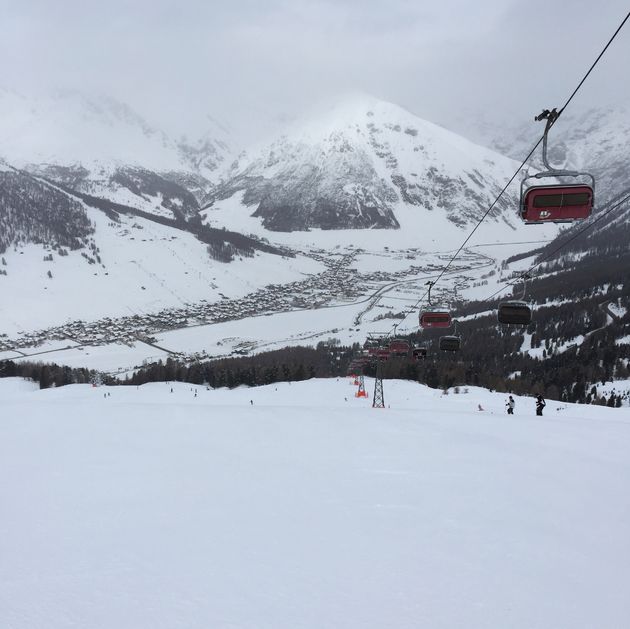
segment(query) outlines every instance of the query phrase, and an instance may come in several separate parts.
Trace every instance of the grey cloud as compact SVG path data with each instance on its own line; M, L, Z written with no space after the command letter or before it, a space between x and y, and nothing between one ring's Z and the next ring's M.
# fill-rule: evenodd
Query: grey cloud
M122 1L96 2L27 0L0 3L3 18L0 28L0 84L25 88L61 86L103 91L125 101L157 122L191 133L207 112L256 132L256 116L294 116L315 101L349 90L361 90L400 104L425 117L466 132L465 112L496 111L498 117L528 118L544 106L557 105L567 95L628 9L621 0L598 4L581 0L567 4L564 0L500 1L473 3L462 0L436 2L359 0L334 1L288 0L221 2ZM629 98L626 63L630 56L630 29L628 25L586 86L577 106Z

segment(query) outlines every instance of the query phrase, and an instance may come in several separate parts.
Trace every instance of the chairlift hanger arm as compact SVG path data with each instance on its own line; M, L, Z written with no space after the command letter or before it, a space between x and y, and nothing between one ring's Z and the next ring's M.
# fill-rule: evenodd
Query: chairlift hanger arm
M521 302L525 300L526 293L527 281L530 277L528 273L524 273L522 276L523 282L523 290L521 298Z
M555 168L549 164L547 155L548 139L548 133L559 117L561 113L555 107L551 111L547 109L543 110L544 111L533 119L536 121L546 120L545 131L544 129L542 148L542 160L548 172L546 173L539 173L536 177L557 175L574 176L578 176L580 173L576 171L572 171Z

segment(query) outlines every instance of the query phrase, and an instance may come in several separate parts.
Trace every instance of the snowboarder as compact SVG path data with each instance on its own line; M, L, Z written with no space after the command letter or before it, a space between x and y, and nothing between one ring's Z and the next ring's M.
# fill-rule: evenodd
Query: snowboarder
M542 416L543 414L543 410L546 405L546 403L542 396L542 395L539 394L536 399L536 415L538 416Z
M510 395L507 404L506 402L507 412L510 415L514 415L515 401L512 395Z

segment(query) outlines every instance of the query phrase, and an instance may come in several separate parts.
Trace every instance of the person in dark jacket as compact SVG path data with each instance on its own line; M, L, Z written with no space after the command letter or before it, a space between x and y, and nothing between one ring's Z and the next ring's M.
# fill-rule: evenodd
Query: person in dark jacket
M542 416L543 414L543 410L546 405L546 403L542 396L542 395L539 394L536 399L536 415L538 416Z
M511 396L510 394L509 399L507 403L506 402L507 412L510 415L514 415L515 401L512 395Z

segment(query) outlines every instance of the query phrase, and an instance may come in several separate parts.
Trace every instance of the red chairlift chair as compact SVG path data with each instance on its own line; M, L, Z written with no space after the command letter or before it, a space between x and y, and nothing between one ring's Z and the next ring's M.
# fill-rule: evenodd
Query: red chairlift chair
M547 141L548 133L560 114L554 108L552 111L544 110L535 120L547 120L543 138L542 159L547 170L524 178L521 182L520 203L520 215L525 224L535 224L572 222L585 219L591 215L594 202L594 195L595 179L590 173L553 168L547 161ZM528 185L528 181L533 179L556 178L579 178L586 178L590 183L569 183Z
M452 324L452 319L450 314L448 311L430 310L421 312L419 320L420 326L423 328L450 328Z
M435 283L430 281L426 283L429 287L427 293L429 308L421 312L419 318L419 325L423 328L450 328L452 324L452 318L448 309L435 307L434 308L431 302L431 289L434 284Z
M408 342L403 339L393 339L389 345L389 352L392 357L407 357L409 353L410 347Z

